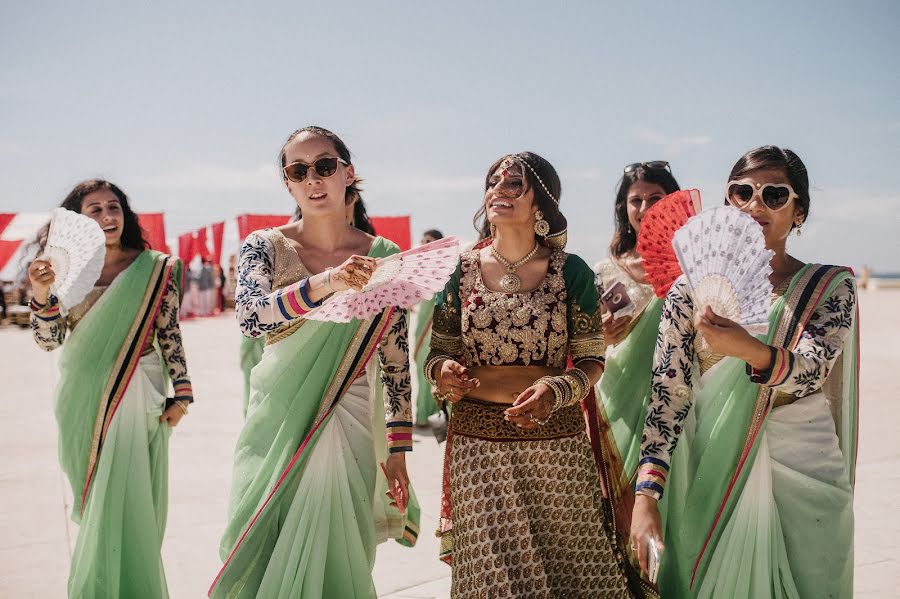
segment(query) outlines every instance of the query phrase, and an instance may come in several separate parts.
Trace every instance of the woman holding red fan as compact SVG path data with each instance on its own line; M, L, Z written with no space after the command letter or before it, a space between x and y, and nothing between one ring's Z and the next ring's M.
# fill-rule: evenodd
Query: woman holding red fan
M853 484L856 458L858 358L856 284L849 268L805 263L787 253L788 237L802 228L810 212L809 180L804 164L794 152L767 145L748 152L736 162L727 183L726 202L750 215L761 226L766 248L774 253L770 263L773 292L767 334L754 336L738 324L714 313L712 309L696 310L692 291L684 278L677 279L666 296L653 365L652 393L644 428L631 539L643 568L647 570L649 549L664 545L659 573L660 591L666 597L850 597L853 593Z
M368 225L349 149L336 134L316 126L295 130L279 152L284 185L297 204L303 217L280 228L251 232L240 251L236 312L244 335L266 338L266 349L251 374L249 405L235 453L228 524L219 547L224 566L210 589L210 597L375 598L372 572L377 544L391 538L411 546L418 532L418 508L408 480L404 453L412 449L411 396L406 311L387 308L367 318L340 323L311 320L305 316L336 292L364 288L375 270L377 259L400 251L391 241L364 232Z
M559 209L560 181L551 164L531 151L501 157L487 171L482 205L475 218L483 242L461 256L459 269L436 299L431 352L424 368L439 401L453 402L448 431L440 527L442 559L453 565L452 597L623 597L653 595L653 589L640 579L623 552L628 530L619 529L631 491L606 484L600 422L592 388L603 371L603 335L593 273L580 257L565 252L566 220Z
M663 302L657 297L644 272L644 263L637 249L638 235L646 212L667 195L680 189L666 161L651 161L626 165L619 185L614 206L616 230L610 245L610 258L595 265L596 282L603 312L604 335L606 343L606 368L597 387L597 391L614 440L615 454L611 457L620 467L623 485L633 486L639 458L641 433L650 391L649 373Z

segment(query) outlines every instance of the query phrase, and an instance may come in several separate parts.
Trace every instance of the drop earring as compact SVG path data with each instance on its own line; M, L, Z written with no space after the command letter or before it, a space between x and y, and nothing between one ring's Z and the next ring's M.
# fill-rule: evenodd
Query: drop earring
M534 224L534 230L535 234L542 237L546 237L550 231L550 227L549 223L545 220L542 212L539 209L535 214L536 220Z

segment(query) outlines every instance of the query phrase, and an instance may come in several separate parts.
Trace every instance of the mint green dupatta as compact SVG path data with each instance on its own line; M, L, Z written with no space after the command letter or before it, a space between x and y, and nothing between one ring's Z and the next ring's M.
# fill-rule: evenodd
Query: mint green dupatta
M71 597L168 597L167 588L160 552L166 523L169 428L158 421L165 402L166 379L160 356L154 354L141 358L149 342L169 277L180 283L181 269L177 259L147 250L122 272L69 334L63 345L54 409L59 429L59 460L75 495L72 518L81 525L70 565L68 592Z
M661 299L654 296L645 307L628 335L607 352L604 372L597 386L598 393L604 418L609 424L618 454L608 457L619 466L615 469L621 477L623 486L633 486L639 460L641 434L650 396L652 363L663 303Z
M418 307L413 350L416 367L417 381L416 409L415 422L418 426L428 426L428 417L440 411L433 396L431 386L425 377L423 368L431 348L431 336L433 325L433 317L436 301L432 298L421 302Z
M372 407L369 441L364 430L341 429L347 434L333 458L334 471L322 476L311 465L318 444L340 405L347 403L354 382L364 371L387 327L391 310L387 310L367 320L336 323L301 320L289 336L268 346L259 364L252 370L250 405L235 453L228 523L220 545L220 554L225 563L209 591L210 597L374 597L371 574L376 543L391 538L413 540L418 528L418 507L412 494L407 518L386 503L386 481L375 463L386 458L386 436L377 373L369 372ZM377 258L396 252L396 246L378 237L369 255Z
M772 412L773 390L751 382L742 361L726 357L704 375L672 460L667 491L660 505L664 520L665 550L660 571L660 592L663 597L759 596L770 597L844 596L852 584L852 538L852 483L856 457L858 336L856 321L838 362L823 387L836 422L840 454L836 474L825 476L811 475L779 463L771 449L775 440L767 435L768 424L776 425ZM785 295L773 302L767 344L794 349L812 313L851 273L844 268L807 265L795 276ZM811 446L800 437L790 452L814 456L825 444L816 438ZM798 437L804 423L798 422Z
M180 261L147 249L116 280L66 338L60 360L60 376L55 399L55 413L59 429L59 455L61 466L69 480L75 500L72 517L77 522L85 505L91 482L109 427L152 332L155 319L165 291L167 278L173 274L180 280Z

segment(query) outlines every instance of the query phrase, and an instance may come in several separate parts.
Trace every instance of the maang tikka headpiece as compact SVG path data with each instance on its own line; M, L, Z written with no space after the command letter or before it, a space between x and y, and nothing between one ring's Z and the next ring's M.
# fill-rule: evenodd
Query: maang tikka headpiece
M501 163L499 167L505 170L518 163L526 167L537 180L540 185L545 192L555 204L559 205L559 199L554 196L546 185L533 167L521 156L517 154L507 156Z

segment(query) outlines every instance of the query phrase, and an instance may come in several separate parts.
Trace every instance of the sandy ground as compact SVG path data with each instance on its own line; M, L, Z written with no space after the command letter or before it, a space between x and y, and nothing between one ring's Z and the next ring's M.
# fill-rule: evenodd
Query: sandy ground
M64 597L70 552L78 529L67 517L72 500L56 459L56 430L50 398L56 378L56 356L37 349L28 331L7 327L0 330L0 364L2 368L2 401L0 405L0 454L4 459L0 477L0 597ZM170 506L164 556L171 597L202 598L219 567L217 544L223 528L233 445L241 424L240 398L242 381L238 367L239 332L230 316L182 323L197 402L170 442ZM900 597L900 405L895 373L900 367L900 315L900 291L862 292L862 381L859 461L856 498L856 597ZM374 576L380 598L448 598L450 569L437 560L437 540L433 534L437 524L442 451L429 434L417 434L408 467L422 505L422 533L416 548L406 549L392 542L379 547Z

